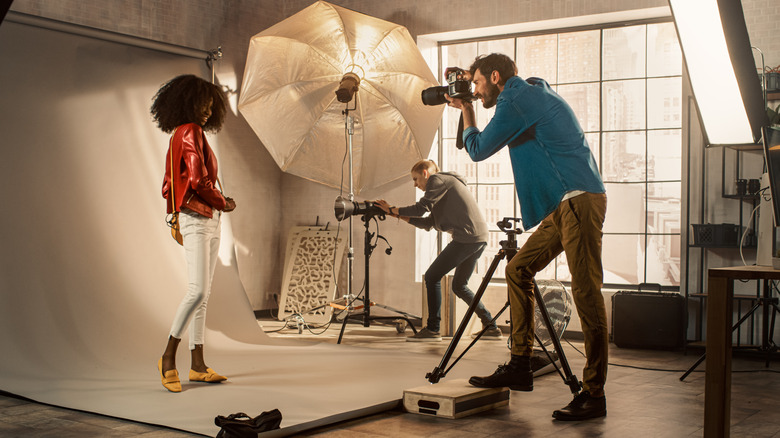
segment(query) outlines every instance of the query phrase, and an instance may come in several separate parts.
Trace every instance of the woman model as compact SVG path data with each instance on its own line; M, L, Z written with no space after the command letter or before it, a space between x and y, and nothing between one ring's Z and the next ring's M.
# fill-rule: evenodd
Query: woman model
M189 344L191 355L190 381L216 383L228 379L206 366L203 355L206 310L220 242L220 217L222 212L229 212L236 208L235 202L215 187L218 171L216 158L205 137L204 131L215 132L220 130L224 121L226 100L223 92L218 86L192 75L181 75L164 84L155 95L151 113L158 126L163 132L172 134L166 160L162 194L167 201L167 213L179 212L179 221L188 269L188 289L177 310L164 353L157 363L163 386L171 392L182 392L175 361L176 353L184 329L189 323Z

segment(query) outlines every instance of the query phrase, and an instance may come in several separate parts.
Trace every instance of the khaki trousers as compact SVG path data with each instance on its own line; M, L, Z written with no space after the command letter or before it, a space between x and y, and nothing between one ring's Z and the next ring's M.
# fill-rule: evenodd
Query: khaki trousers
M534 306L533 281L535 274L544 268L561 252L565 252L572 279L572 295L581 322L587 359L583 374L583 387L595 397L603 396L608 364L608 331L605 305L601 291L603 276L601 256L602 244L602 229L606 211L606 194L585 193L561 202L558 208L541 222L538 228L507 265L506 272L512 324L512 355L531 356L534 340Z

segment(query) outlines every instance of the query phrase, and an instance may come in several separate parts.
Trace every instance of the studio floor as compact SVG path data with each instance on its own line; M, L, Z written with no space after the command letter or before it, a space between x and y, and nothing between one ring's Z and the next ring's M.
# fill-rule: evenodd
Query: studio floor
M696 350L671 352L619 348L611 344L607 391L608 417L580 422L558 422L551 418L552 410L564 406L570 397L569 390L555 372L537 378L532 393L511 392L510 405L456 420L406 413L400 408L307 431L296 436L339 437L549 437L702 437L704 390L704 364L683 382L678 379L702 352ZM0 436L17 437L180 437L201 436L182 431L45 405L3 394L0 398ZM732 392L731 435L737 437L780 437L780 359L776 358L766 369L762 358L735 357ZM347 328L342 343L355 346L435 354L437 358L430 367L436 366L449 343L413 343L404 341L405 336L391 326L373 325L367 328L351 323ZM321 329L299 333L297 326L282 329L283 323L272 320L260 320L271 336L336 343L340 326L333 325L320 334ZM499 341L479 341L466 357L494 357L497 364L509 358L505 340ZM584 361L581 341L564 341L564 350L575 374L580 378ZM484 374L491 374L494 369L486 369ZM399 400L404 388L399 388Z

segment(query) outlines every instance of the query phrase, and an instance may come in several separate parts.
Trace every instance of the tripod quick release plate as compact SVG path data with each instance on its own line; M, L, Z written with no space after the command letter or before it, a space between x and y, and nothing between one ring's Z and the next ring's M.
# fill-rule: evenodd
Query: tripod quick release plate
M505 232L512 231L522 233L521 218L511 217L505 217L500 221L496 223L499 229Z

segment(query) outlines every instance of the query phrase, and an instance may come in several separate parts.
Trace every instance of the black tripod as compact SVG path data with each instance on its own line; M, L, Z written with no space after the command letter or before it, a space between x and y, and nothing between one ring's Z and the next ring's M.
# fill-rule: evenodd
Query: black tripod
M494 258L480 286L456 331L439 365L425 375L430 383L437 384L481 337L485 329L479 332L477 336L447 369L447 364L451 358L457 345L460 340L498 265L502 259L511 260L517 252L517 245L516 236L522 233L521 229L515 225L521 219L517 218L505 218L497 224L500 229L507 234L508 240L500 241L501 249ZM545 326L549 333L555 350L561 362L562 373L544 345L535 334L535 338L541 346L548 358L553 364L566 385L570 387L572 393L576 396L581 388L580 382L573 374L563 351L557 334L551 321L539 288L534 281L534 296ZM509 306L508 301L491 322L492 325Z
M364 224L364 282L365 286L363 296L355 298L351 301L345 303L345 308L348 312L353 309L359 309L351 304L359 300L363 302L362 311L360 314L349 314L344 318L337 343L341 342L346 325L349 320L357 320L362 323L364 327L369 327L372 320L379 321L393 321L404 320L416 335L417 332L411 319L420 320L420 317L380 304L371 301L369 293L370 288L369 273L369 262L372 254L377 245L371 242L375 235L387 243L388 247L385 251L389 256L392 252L392 248L386 238L380 235L370 232L369 225L371 220L384 220L385 214L380 210L375 213L371 212L364 214L361 218ZM397 313L402 316L381 316L371 315L371 306L376 306Z
M753 346L732 347L732 349L757 349L762 352L766 352L766 366L769 366L771 353L778 350L778 346L774 343L773 338L776 316L780 311L780 307L778 307L778 298L771 297L771 291L770 286L771 280L764 280L764 285L762 297L756 299L755 303L737 322L732 328L732 332L736 331L740 326L760 308L762 309L762 341L761 345ZM678 379L682 381L700 365L706 359L706 352ZM771 309L771 326L770 323L770 307Z

